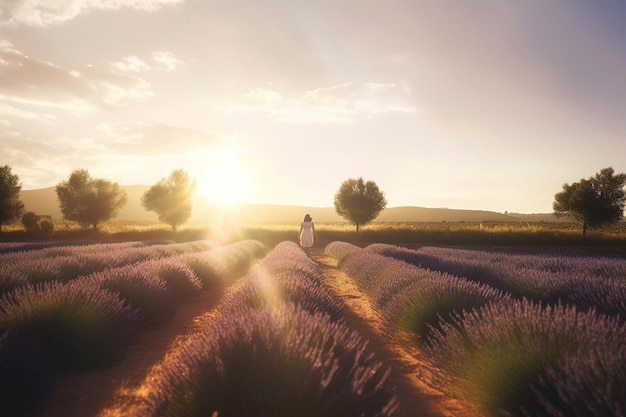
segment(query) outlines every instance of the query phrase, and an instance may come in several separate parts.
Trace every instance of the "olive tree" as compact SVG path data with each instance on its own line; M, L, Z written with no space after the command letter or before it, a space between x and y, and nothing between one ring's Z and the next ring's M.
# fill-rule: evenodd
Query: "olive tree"
M10 166L6 165L4 166L0 166L0 231L2 225L19 219L24 210L24 204L20 201L21 184L17 175L12 174L12 170Z
M578 182L563 185L563 191L556 194L553 206L554 214L559 217L567 216L582 224L582 232L585 237L588 228L596 228L617 222L622 219L626 200L626 195L624 188L626 181L626 173L615 174L612 166L604 169L587 179L582 179Z
M351 223L355 225L358 234L360 226L366 224L375 219L386 206L387 202L383 192L380 191L376 183L372 181L365 182L362 177L357 179L349 179L343 182L334 197L334 204L336 212Z
M56 187L56 193L64 219L75 221L84 227L92 226L95 231L100 222L115 218L127 201L127 194L118 184L104 179L95 179L90 176L87 170L80 169L72 172L68 180L60 182Z
M146 191L142 197L142 205L146 210L156 212L160 221L171 226L173 231L176 231L177 226L185 223L191 215L192 209L192 202L196 187L195 181L191 181L186 171L180 169L172 172L169 177L163 178Z

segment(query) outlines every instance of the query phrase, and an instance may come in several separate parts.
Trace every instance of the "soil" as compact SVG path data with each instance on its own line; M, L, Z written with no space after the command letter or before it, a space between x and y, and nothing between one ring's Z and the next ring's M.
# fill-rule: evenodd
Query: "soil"
M212 320L212 310L223 296L223 292L203 292L190 302L179 307L173 318L158 328L144 332L139 341L131 347L121 362L110 368L62 374L48 396L33 417L129 417L134 415L133 410L141 396L141 385L166 357L167 353L196 331L200 324ZM335 259L324 255L323 248L312 248L310 256L320 265L327 283L347 304L346 321L370 342L370 346L381 360L391 365L392 372L390 376L396 387L396 392L399 402L399 417L482 417L464 404L444 394L438 389L434 377L435 373L420 358L420 352L384 333L380 317L372 310L368 301L347 276L337 269Z

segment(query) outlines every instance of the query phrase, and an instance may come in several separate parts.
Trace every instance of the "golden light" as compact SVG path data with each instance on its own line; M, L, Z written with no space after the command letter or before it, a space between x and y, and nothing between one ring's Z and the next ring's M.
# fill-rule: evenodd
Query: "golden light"
M201 175L197 180L197 190L199 194L215 202L225 205L231 205L245 200L250 194L252 186L251 177L247 170L238 163L237 158L237 154L232 150L224 150L214 158L208 161L206 167Z

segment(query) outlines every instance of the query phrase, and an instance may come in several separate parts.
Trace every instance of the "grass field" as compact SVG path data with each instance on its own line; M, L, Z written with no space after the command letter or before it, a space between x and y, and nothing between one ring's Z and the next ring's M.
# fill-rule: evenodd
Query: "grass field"
M584 239L579 225L575 223L559 222L513 223L487 222L478 223L470 222L374 222L362 227L358 235L353 225L345 222L328 223L318 222L316 226L319 246L337 240L349 242L362 246L372 242L408 245L420 245L425 244L473 246L518 246L543 248L549 246L556 246L573 250L580 249L621 254L626 254L626 221L608 228L589 231ZM33 240L64 240L108 241L150 240L163 239L181 242L210 238L228 242L249 238L271 245L287 240L297 241L299 225L292 223L266 223L212 226L205 223L189 223L181 227L174 233L169 226L155 221L127 221L113 220L102 223L97 230L83 229L75 223L63 220L54 220L54 234L47 236L27 234L20 225L4 225L0 234L0 241Z

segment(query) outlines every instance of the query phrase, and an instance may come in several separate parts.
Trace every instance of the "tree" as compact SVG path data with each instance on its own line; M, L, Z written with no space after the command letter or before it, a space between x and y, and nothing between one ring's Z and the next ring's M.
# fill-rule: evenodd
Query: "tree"
M95 179L90 176L87 170L81 169L72 172L68 180L60 182L56 187L57 196L64 219L76 221L83 227L93 226L94 231L100 222L116 217L120 209L127 203L127 194L118 184L104 179Z
M614 223L622 219L626 200L626 195L624 188L626 181L626 173L615 174L612 166L603 169L593 177L583 179L575 183L563 185L563 191L556 194L553 206L554 214L559 217L568 216L582 224L582 232L585 237L588 228L595 228Z
M355 179L351 178L343 182L334 197L334 204L336 212L350 222L356 225L356 231L359 232L360 225L366 224L375 219L386 206L387 202L383 192L381 192L375 182L371 181L364 182L363 178Z
M159 220L171 226L174 233L178 225L184 224L188 220L191 215L192 207L192 200L196 187L195 181L191 181L186 171L180 169L172 172L169 177L163 178L144 193L142 197L142 204L145 210L157 212Z
M12 170L10 166L6 165L0 167L0 231L2 224L9 223L20 218L24 210L24 206L20 199L20 195L22 184L21 184L17 175L12 174Z

